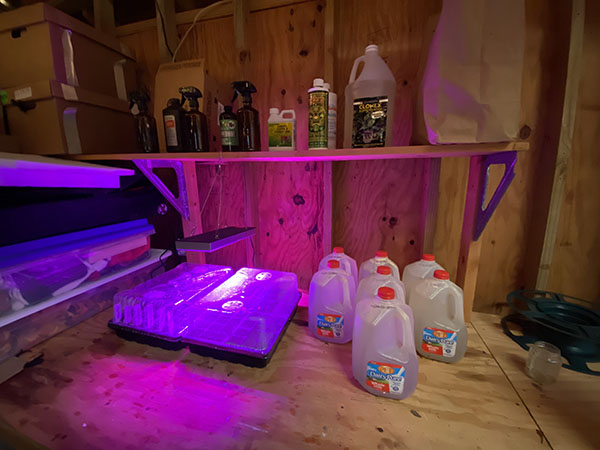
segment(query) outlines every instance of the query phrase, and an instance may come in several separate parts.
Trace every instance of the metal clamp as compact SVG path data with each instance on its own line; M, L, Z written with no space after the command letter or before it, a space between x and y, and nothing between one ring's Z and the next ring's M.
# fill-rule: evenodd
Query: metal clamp
M477 215L474 230L473 240L475 241L479 238L499 203L515 176L514 167L517 160L517 151L505 152L492 154L485 157L481 167L481 174L483 181L480 188ZM504 174L498 185L487 206L484 209L485 196L489 181L489 171L490 165L501 164L505 166Z
M181 215L184 219L189 220L190 216L189 208L187 198L187 193L183 165L181 161L169 160L132 160L138 168L166 199ZM169 168L175 171L177 180L179 196L175 196L171 191L153 171L156 168Z

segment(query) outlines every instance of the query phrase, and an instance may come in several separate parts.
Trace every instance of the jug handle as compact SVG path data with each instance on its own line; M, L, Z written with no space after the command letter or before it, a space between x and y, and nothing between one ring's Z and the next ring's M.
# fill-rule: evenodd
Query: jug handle
M401 329L403 330L403 335L402 339L403 339L402 345L403 347L408 344L406 343L413 342L414 345L414 322L412 314L407 313L404 308L400 308L401 314L408 317L410 325L410 327L404 326L406 324L398 324L397 327L401 325Z
M282 118L286 118L283 116L287 113L291 114L290 115L290 118L295 119L296 119L296 117L295 110L283 110L282 112L281 110L280 117Z
M347 278L343 276L343 285L344 295L344 299L348 299L350 303L348 306L353 307L353 299L350 294L349 282Z
M356 74L359 66L362 61L363 63L365 59L364 55L357 58L354 63L352 69L350 76L349 83L347 84L350 84L354 82L356 78Z
M458 295L457 297L456 292L453 292L452 299L454 312L452 320L455 321L459 318L461 319L461 322L464 322L464 312L460 307L458 300Z

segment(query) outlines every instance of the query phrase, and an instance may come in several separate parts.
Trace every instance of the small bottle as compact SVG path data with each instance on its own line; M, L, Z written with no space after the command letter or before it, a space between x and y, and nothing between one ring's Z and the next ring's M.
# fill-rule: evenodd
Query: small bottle
M172 98L168 100L167 107L163 111L163 115L165 138L167 148L167 152L175 153L184 151L184 144L183 140L184 136L183 131L183 126L185 110L181 106L180 100L176 98Z
M199 104L199 100L202 96L201 91L194 86L180 88L179 91L182 96L182 104L188 103L189 111L185 112L184 119L184 149L188 152L209 152L209 141L208 122L205 114L198 110Z
M257 92L256 88L250 81L240 81L232 83L235 93L233 99L234 102L239 93L243 99L243 106L237 110L238 128L240 144L240 151L261 151L260 132L260 121L258 111L252 107L252 94Z
M135 118L137 142L137 151L145 153L158 153L159 151L156 121L148 112L148 108L147 104L150 99L146 92L135 91L130 93L129 97L130 101L130 110Z
M328 83L324 83L324 87L329 91L328 96L328 149L334 149L337 147L336 140L337 116L337 94L331 91L330 84Z
M239 151L239 141L237 117L233 111L231 106L228 105L224 107L224 112L219 116L219 120L221 132L221 142L223 151L234 152Z
M269 113L268 125L269 145L269 150L273 151L280 150L295 150L296 132L296 116L294 110L284 110L280 112L278 108L270 108Z
M328 149L328 92L324 85L323 79L317 78L313 80L313 87L308 90L309 99L308 112L308 149Z

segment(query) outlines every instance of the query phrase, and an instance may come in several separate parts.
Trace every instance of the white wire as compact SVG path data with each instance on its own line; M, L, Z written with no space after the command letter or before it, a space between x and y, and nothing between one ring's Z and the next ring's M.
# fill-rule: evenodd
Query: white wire
M186 31L180 41L178 45L173 53L172 60L171 62L174 63L176 59L177 54L186 38L194 27L197 21L203 16L218 6L230 3L233 1L231 0L221 0L202 9L197 12L190 26Z

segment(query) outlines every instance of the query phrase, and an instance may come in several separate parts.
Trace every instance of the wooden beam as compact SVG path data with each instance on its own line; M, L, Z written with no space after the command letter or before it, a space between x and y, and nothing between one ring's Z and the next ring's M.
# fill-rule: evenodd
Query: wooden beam
M572 7L570 39L566 81L560 133L551 194L542 250L536 282L536 289L544 290L547 288L553 257L565 187L568 165L571 152L580 81L583 63L582 56L584 33L585 11L585 0L573 0Z
M480 259L482 239L473 242L473 232L477 215L480 189L482 181L481 176L482 156L474 156L470 158L469 172L460 245L459 258L457 269L456 283L463 289L464 299L464 310L465 320L469 322L473 305Z
M202 218L200 212L200 205L196 164L194 161L182 161L184 173L188 204L190 216L189 220L182 219L184 237L187 237L203 233ZM186 257L188 262L197 263L206 263L204 252L187 252Z
M249 12L252 13L274 8L299 4L308 2L313 0L248 0L249 8ZM117 28L117 36L121 37L157 28L155 19L150 19L121 26ZM234 10L233 3L229 1L213 8L197 22L200 22L233 16ZM191 24L194 18L198 12L204 8L201 8L182 12L175 14L175 25Z
M239 66L237 71L242 80L247 78L246 68L250 60L250 51L248 43L248 28L249 6L248 0L233 0L233 19L235 43L237 55L236 63Z
M155 4L156 12L156 18L155 22L157 30L157 34L159 49L159 55L161 63L171 62L172 56L179 42L179 37L177 32L175 14L175 4L174 0L157 0Z
M427 168L426 183L424 190L421 224L422 232L422 246L419 253L435 253L434 246L437 218L440 179L441 167L441 158L433 158L428 160Z
M94 23L95 28L111 36L116 36L116 28L115 24L113 0L93 0Z

